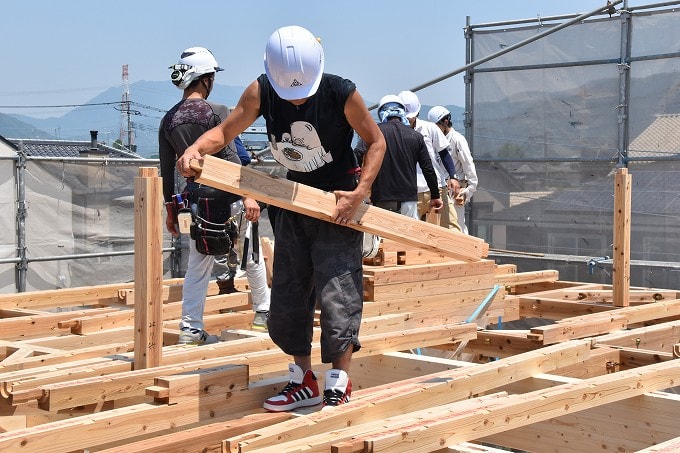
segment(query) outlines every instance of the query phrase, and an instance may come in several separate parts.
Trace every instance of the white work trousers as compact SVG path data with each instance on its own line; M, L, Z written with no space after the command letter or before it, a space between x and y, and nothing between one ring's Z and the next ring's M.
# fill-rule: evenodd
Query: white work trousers
M248 239L249 244L249 248L246 259L246 275L251 293L251 302L254 311L269 311L270 301L270 289L267 284L266 269L260 246L260 253L258 253L258 262L253 261L252 246L252 222L246 221L245 235Z
M214 263L214 256L202 254L196 250L195 240L189 238L189 256L183 286L182 317L179 325L180 329L184 328L203 329L203 316L207 291Z
M459 205L454 203L455 209L457 216L457 220L462 232L465 234L469 234L468 229L466 225L465 214L465 205Z
M182 316L179 327L183 328L204 329L203 317L206 295L214 264L214 256L201 254L196 248L195 241L189 238L189 255L183 288ZM252 306L254 311L269 311L270 299L270 289L267 284L266 269L263 258L260 253L258 263L253 261L251 251L248 255L246 266L246 275L250 289ZM252 223L248 221L246 235L250 238Z

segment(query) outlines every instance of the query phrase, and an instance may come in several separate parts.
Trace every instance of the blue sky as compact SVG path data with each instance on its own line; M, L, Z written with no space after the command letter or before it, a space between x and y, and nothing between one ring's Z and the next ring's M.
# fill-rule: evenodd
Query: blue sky
M219 74L218 84L245 86L263 71L262 57L266 39L278 27L292 24L304 26L321 38L326 55L326 70L352 79L367 102L376 101L383 95L415 87L453 71L465 64L465 40L462 32L468 15L474 24L587 12L604 5L606 0L489 0L389 1L355 0L332 1L320 0L235 0L193 2L170 0L118 0L114 2L74 0L3 1L0 34L4 59L0 90L0 106L74 104L84 103L107 88L121 86L121 67L128 63L130 83L141 80L169 80L168 66L176 61L182 49L193 46L209 47L226 71ZM464 84L460 75L418 92L423 104L464 104ZM0 112L43 116L33 110L0 108ZM628 1L629 6L652 3ZM68 110L50 112L58 117Z

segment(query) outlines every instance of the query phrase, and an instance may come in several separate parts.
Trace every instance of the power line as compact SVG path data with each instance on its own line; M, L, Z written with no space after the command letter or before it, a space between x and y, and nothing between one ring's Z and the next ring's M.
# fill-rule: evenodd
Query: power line
M49 105L25 105L21 106L13 105L0 105L0 108L5 109L27 109L50 108L70 108L94 106L104 106L113 105L115 106L123 104L123 101L115 101L111 102L92 103L78 104L71 104ZM131 101L126 101L130 104L138 107L163 113L167 113L167 110Z
M96 86L94 87L83 87L66 89L48 90L40 90L20 91L0 92L0 97L7 96L14 96L21 95L25 96L50 94L75 92L98 91L111 88L110 86Z
M46 108L70 108L92 106L117 105L121 104L121 101L117 101L113 102L92 103L78 104L72 104L50 105L30 105L26 106L8 105L0 105L0 108L7 109L15 109Z

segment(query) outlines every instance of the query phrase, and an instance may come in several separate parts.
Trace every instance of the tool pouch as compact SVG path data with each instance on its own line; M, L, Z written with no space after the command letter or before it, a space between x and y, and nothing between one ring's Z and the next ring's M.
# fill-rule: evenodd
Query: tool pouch
M226 255L232 247L238 236L238 228L236 222L230 218L231 208L230 204L227 199L215 198L198 197L196 200L197 207L196 212L193 216L193 221L190 228L190 236L196 243L196 247L199 252L206 255Z

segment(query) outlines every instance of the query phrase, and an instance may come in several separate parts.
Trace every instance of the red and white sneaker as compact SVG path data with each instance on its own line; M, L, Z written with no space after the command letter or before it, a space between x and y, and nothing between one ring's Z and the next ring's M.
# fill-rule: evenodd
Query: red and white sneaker
M319 404L322 400L318 386L317 379L312 370L307 370L304 374L300 367L294 364L289 364L290 381L278 395L269 398L264 402L263 407L267 410L274 412L288 411L300 407L313 406Z
M325 388L323 398L323 410L327 408L347 403L350 401L352 386L350 379L345 371L337 369L329 369L325 375Z

